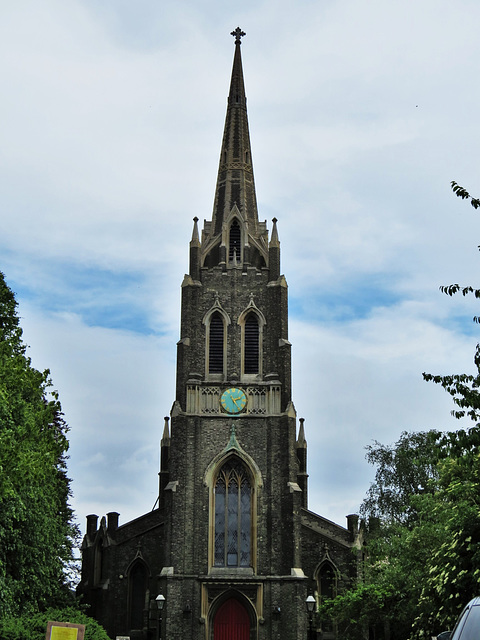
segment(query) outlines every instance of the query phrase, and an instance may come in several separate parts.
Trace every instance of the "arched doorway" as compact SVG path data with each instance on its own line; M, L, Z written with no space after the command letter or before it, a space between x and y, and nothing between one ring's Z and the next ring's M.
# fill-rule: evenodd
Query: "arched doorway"
M250 621L249 616L244 606L236 598L230 598L223 603L218 610L215 616L214 623L214 640L249 640L250 636Z

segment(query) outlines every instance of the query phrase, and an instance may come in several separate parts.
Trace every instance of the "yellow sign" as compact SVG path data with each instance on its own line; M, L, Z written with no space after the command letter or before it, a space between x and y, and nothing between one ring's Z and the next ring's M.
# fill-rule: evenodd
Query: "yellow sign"
M64 627L52 626L50 640L77 640L78 634L78 628Z
M85 625L81 624L49 621L47 624L46 640L84 640L85 629Z

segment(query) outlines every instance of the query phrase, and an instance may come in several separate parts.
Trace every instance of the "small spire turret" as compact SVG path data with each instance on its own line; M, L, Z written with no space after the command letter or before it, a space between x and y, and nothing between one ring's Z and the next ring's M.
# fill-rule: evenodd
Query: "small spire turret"
M200 246L198 227L198 217L195 216L193 219L194 223L192 234L192 238L191 241L190 246Z
M169 423L169 417L167 416L165 417L164 418L164 428L161 442L162 446L165 445L169 446L170 442Z
M273 225L269 247L269 277L270 281L276 281L280 276L280 244L278 236L277 223L277 218L272 218Z
M299 419L300 424L298 436L296 443L297 456L299 463L299 472L297 475L297 481L302 491L302 505L304 508L308 508L308 485L307 462L307 444L305 436L304 423L304 418Z
M193 280L199 280L200 275L200 264L201 258L200 254L201 248L201 244L199 239L198 224L198 217L193 217L194 224L192 234L192 238L190 244L190 262L189 273Z
M277 219L273 217L272 221L273 225L270 242L269 244L269 248L280 247L280 244L278 236L277 223Z
M168 416L164 418L164 426L160 449L160 461L159 482L159 496L158 500L159 508L163 507L164 501L164 492L165 488L168 484L170 477L169 469L170 449L169 417Z
M306 448L307 446L305 435L304 424L304 418L300 418L299 420L300 424L297 442L297 448Z

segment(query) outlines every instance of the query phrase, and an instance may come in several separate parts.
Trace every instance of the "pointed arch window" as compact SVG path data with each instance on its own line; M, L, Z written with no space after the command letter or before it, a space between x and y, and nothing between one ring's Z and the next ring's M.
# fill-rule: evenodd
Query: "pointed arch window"
M236 262L241 263L241 231L240 226L237 219L235 217L230 225L229 242L229 263Z
M214 486L214 497L215 501L214 514L214 567L251 567L252 491L252 487L249 474L243 463L238 458L232 457L221 468Z
M147 569L143 562L137 560L129 572L129 609L130 629L141 630L144 625L144 611L146 606L147 576Z
M217 311L211 315L209 328L208 369L208 373L223 373L224 369L224 322L221 314Z
M319 597L320 603L325 600L334 598L337 593L337 574L334 566L329 561L325 561L319 568L317 576L317 590ZM325 633L333 633L334 627L333 621L330 619L322 619L322 631Z
M94 564L94 584L99 585L105 576L105 570L104 563L105 565L104 545L103 538L98 539L95 547Z
M225 379L227 364L227 329L231 322L229 316L222 308L218 298L218 294L215 294L215 302L213 306L205 315L202 321L205 326L205 375L208 380L213 381L221 381Z
M259 374L260 347L260 338L259 323L257 315L253 312L250 312L245 319L244 336L244 374Z
M332 565L328 561L322 565L319 572L318 581L319 592L322 599L330 599L335 597L336 585L336 580L335 571Z

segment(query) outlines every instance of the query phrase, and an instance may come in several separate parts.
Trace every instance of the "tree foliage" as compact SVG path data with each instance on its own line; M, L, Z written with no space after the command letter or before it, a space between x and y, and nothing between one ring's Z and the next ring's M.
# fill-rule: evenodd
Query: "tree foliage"
M368 637L368 630L374 629L376 638L391 640L428 638L450 627L464 604L480 591L480 468L479 431L476 427L470 430L442 434L435 430L418 433L403 433L397 443L388 446L378 443L368 448L367 459L377 466L375 479L360 510L364 518L365 556L362 581L351 590L322 605L320 615L337 621L345 640Z
M0 272L0 566L0 617L41 610L48 606L66 602L69 596L68 569L72 562L72 549L77 533L69 503L70 483L66 473L67 430L57 393L53 391L49 371L40 372L32 366L22 339L22 332L16 310L17 304L13 293Z
M408 638L412 625L418 614L417 604L420 597L425 576L425 567L430 557L442 540L443 530L441 524L432 514L432 505L439 480L437 466L441 449L439 445L440 431L403 433L394 445L386 445L376 442L367 448L367 460L376 467L375 478L360 509L364 524L365 556L362 581L352 590L323 605L319 614L335 618L341 630L341 636L347 640L356 640L362 637L368 638L368 631L374 629L376 638L387 638L392 640Z
M375 479L368 491L360 510L361 515L367 520L371 518L379 518L381 522L389 526L395 524L408 525L419 517L411 497L433 491L434 483L438 476L437 466L438 452L437 442L442 432L432 430L425 432L402 433L399 440L393 445L383 445L377 441L367 447L366 460L376 467Z
M27 614L17 618L13 617L6 617L0 620L0 637L3 640L45 640L45 634L48 621L77 623L85 625L85 640L109 640L107 633L98 622L83 612L73 607L68 607L61 609L51 609L31 615Z
M480 207L480 200L471 196L465 188L461 186L455 181L451 181L451 186L454 193L460 198L469 200L472 206L476 209Z
M447 295L452 296L460 292L465 296L472 293L476 299L480 299L480 289L470 286L461 286L457 283L455 284L440 286L440 290ZM460 198L469 200L471 205L477 210L480 206L480 200L470 195L470 193L463 187L454 181L452 181L451 186L454 193ZM480 324L480 316L474 316L473 321Z
M366 556L362 582L353 589L322 605L319 616L334 616L344 633L345 640L368 637L368 629L375 628L375 638L425 640L452 626L461 609L472 598L480 593L480 346L476 345L475 360L476 374L435 375L423 373L424 379L440 385L452 396L455 407L452 413L456 418L470 421L465 429L444 433L437 431L403 434L395 445L383 445L377 442L367 448L367 460L376 467L375 479L361 508L364 520ZM480 298L480 289L455 284L441 287L441 291L450 296L460 293ZM480 200L473 197L455 181L451 187L458 197L469 200L474 209L480 208Z
M458 419L468 418L474 424L470 427L446 434L442 440L444 456L439 466L439 489L435 506L435 516L444 522L445 537L428 564L428 574L419 604L419 614L414 627L418 635L431 624L443 620L451 626L457 613L470 598L480 593L480 380L480 345L477 344L474 359L476 374L434 375L424 373L424 379L440 385L450 394L455 405L452 415ZM480 298L480 289L469 286L461 288L457 284L440 288L450 296L460 291L465 295L473 293L476 298ZM474 209L480 208L480 200L471 196L465 189L453 181L451 185L454 192L460 198L469 200ZM473 319L479 323L479 316Z

